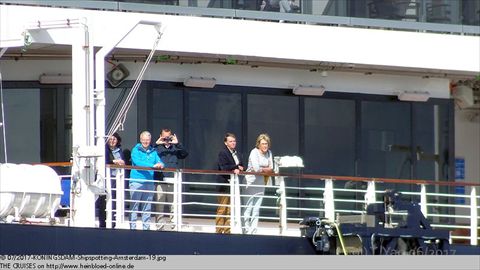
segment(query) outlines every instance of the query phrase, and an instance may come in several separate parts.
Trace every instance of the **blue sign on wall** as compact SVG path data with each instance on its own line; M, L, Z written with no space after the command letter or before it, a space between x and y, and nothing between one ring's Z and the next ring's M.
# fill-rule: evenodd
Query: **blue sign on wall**
M456 158L455 161L455 181L464 181L465 179L465 159L463 158ZM459 195L465 195L465 187L463 186L456 186L455 189L455 193ZM455 198L455 203L458 204L465 204L465 198Z
M458 180L465 180L465 159L463 158L456 158L455 161L455 179Z

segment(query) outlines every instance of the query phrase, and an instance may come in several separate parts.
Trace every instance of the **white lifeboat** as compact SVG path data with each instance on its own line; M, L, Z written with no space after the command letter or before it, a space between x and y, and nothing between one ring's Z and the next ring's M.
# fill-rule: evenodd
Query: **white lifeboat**
M8 216L14 216L16 219L21 218L43 218L48 217L53 218L53 215L59 206L61 197L63 193L60 179L56 172L50 167L42 165L12 164L9 163L5 164L0 164L0 218L4 218Z

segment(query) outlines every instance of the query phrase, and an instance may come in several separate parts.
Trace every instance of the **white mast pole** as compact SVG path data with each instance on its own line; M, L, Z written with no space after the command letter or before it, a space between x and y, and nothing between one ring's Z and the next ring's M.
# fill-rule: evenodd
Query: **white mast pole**
M72 128L73 162L72 170L73 184L72 188L74 193L71 203L72 219L72 225L79 227L95 227L95 192L91 189L91 185L95 182L95 156L98 154L90 152L87 149L94 146L94 123L93 90L93 52L87 24L83 23L83 28L72 29L72 31L82 31L75 36L78 40L72 44Z

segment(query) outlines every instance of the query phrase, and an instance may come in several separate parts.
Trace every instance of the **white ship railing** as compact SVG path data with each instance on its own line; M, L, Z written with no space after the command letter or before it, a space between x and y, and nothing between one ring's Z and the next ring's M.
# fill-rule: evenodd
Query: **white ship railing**
M276 185L266 185L265 189L257 234L292 236L300 236L299 221L308 216L324 217L334 220L340 215L365 214L367 203L381 202L385 190L393 188L412 202L418 202L422 212L434 228L451 230L451 243L466 243L478 246L478 217L480 196L476 195L480 184L398 179L390 179L284 174L267 174L275 179ZM144 202L152 204L151 231L160 228L164 230L206 232L215 232L216 209L219 205L215 199L222 194L212 190L221 184L217 183L215 177L228 172L183 169L185 170L165 170L174 173L173 194L173 202ZM130 191L125 185L124 169L120 169L121 173L117 173L116 182L116 198L107 197L107 226L111 227L114 222L117 228L129 228L129 215L132 211L124 207L133 201L125 197ZM241 194L245 186L242 175L231 174L230 179L230 185L231 233L242 234L244 228L242 222L245 205L242 201L250 195ZM155 211L153 205L173 205L173 212ZM470 194L456 194L452 191L455 186L463 186ZM163 215L167 221L161 224L155 222L155 215ZM191 180L207 175L213 180L209 182ZM200 211L185 210L191 206L197 206ZM111 186L107 180L107 193L111 194ZM297 181L295 186L290 185L292 181ZM116 209L112 210L112 204L116 204ZM139 167L124 166L130 169ZM192 190L195 186L197 191L181 191ZM184 180L188 174L189 182ZM109 167L106 176L110 175ZM153 180L153 182L164 183L160 181Z
M173 195L173 201L161 202L151 201L152 206L173 205L173 212L159 211L154 208L149 212L152 216L150 229L172 230L176 231L215 232L216 209L219 205L216 198L222 194L214 190L221 184L215 182L218 175L230 174L230 184L224 184L230 186L230 229L232 234L242 234L244 227L242 222L245 205L244 201L249 195L244 194L244 174L269 175L275 184L266 186L260 213L257 234L267 235L300 236L299 223L304 217L324 217L335 221L339 215L365 214L367 204L382 202L385 190L394 189L402 194L403 199L419 203L422 212L434 229L450 230L450 242L455 243L478 245L480 197L478 193L480 183L435 181L355 177L313 175L301 174L271 174L243 173L236 175L221 171L184 169L180 170L165 170L174 173L175 182L166 184L173 185L173 192L164 192ZM112 228L115 223L115 229L129 229L129 216L131 212L129 205L133 202L129 197L130 190L126 184L130 180L125 177L125 170L134 169L149 169L140 167L108 165L106 186L107 202L107 227ZM74 203L75 190L70 189L70 205L65 205L60 208L63 212L74 211ZM57 220L57 225L70 226L71 213ZM115 179L110 179L110 169L118 170ZM70 166L69 162L56 164L45 164L51 166ZM158 215L163 215L164 219L158 224L154 218ZM69 175L59 175L63 181L71 181ZM465 191L462 195L454 187L460 187ZM116 188L111 187L112 180L116 182ZM116 198L111 197L112 191L116 191ZM165 183L157 180L151 180L156 183ZM31 223L28 216L24 221ZM149 191L156 195L157 191ZM140 224L136 229L141 229Z

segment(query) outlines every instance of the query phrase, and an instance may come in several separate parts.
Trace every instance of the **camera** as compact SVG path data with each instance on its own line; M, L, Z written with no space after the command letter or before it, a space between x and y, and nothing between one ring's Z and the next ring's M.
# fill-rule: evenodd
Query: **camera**
M162 138L162 141L167 142L167 143L172 141L173 140L173 136L170 136Z

